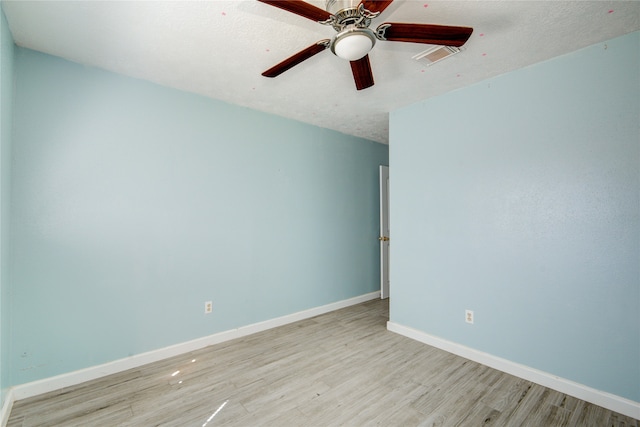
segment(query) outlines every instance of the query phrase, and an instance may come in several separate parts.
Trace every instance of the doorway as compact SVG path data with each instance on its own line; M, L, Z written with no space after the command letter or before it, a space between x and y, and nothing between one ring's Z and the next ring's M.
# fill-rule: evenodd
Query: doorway
M381 165L379 169L380 185L380 234L379 238L380 244L380 259L381 297L383 299L389 298L390 285L389 274L389 259L390 241L389 218L389 167Z

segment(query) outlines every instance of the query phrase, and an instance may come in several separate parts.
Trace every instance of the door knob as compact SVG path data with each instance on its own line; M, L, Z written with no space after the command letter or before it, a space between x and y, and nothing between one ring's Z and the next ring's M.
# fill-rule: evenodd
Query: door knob
M385 236L381 236L380 238L379 236L379 241L389 241L390 239L389 237Z

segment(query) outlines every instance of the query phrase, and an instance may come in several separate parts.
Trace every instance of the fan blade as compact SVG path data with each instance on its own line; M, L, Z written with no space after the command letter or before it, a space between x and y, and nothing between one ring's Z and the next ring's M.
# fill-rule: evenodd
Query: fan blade
M371 12L382 12L394 1L392 0L363 0L362 3L363 4L365 9L369 10Z
M355 61L350 61L351 66L357 90L361 90L365 89L374 85L374 81L370 63L368 55L363 56L365 57Z
M263 76L268 77L275 77L326 49L329 45L330 41L329 39L319 41L315 44L310 46L288 58L262 73Z
M383 23L378 28L378 35L382 30L383 39L394 41L419 43L460 47L468 40L474 28L423 24L397 23Z
M319 22L328 20L332 15L326 11L301 0L257 0L259 1L282 9L287 11L309 19L315 21Z

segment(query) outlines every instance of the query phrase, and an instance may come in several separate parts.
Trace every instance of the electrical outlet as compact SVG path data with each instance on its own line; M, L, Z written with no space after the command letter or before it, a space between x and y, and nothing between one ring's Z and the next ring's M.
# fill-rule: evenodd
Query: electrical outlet
M473 324L474 322L474 314L472 310L465 310L465 319L466 323Z
M205 314L208 314L212 313L212 301L209 301L205 302Z

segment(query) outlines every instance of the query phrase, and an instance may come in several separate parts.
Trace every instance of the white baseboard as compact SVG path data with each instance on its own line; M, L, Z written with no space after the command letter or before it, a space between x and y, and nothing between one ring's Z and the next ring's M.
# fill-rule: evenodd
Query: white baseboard
M418 330L389 321L386 326L388 330L476 362L552 389L636 419L640 419L640 403L609 393L588 387L582 384L571 381L546 372L542 371L485 353L426 333Z
M380 298L380 291L371 293L321 306L261 322L256 323L186 342L121 359L95 366L28 383L16 386L10 389L13 400L19 400L78 384L168 358L200 349L205 347L245 336L319 315L378 298Z
M10 413L15 399L13 391L10 387L7 392L1 411L0 416L0 426L4 427L7 425Z

